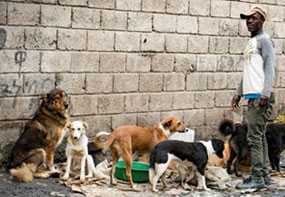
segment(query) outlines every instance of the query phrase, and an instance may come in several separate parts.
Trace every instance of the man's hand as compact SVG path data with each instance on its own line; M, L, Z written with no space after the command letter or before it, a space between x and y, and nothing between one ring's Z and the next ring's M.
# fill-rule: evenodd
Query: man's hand
M269 97L265 96L261 96L259 103L260 108L261 107L265 107L264 106L268 105L269 99Z
M236 110L240 108L239 103L241 99L241 96L240 95L236 95L234 96L233 97L231 102L231 106L233 110Z

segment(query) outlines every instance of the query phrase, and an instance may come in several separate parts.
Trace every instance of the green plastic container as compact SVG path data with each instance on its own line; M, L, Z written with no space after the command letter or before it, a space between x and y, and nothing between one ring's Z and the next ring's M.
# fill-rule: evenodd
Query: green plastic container
M148 172L149 168L149 164L147 163L135 161L133 161L132 164L132 177L134 182L139 183L144 183L149 182L149 176ZM126 166L124 161L123 160L119 160L116 165L115 177L118 179L128 181L128 179L125 173Z

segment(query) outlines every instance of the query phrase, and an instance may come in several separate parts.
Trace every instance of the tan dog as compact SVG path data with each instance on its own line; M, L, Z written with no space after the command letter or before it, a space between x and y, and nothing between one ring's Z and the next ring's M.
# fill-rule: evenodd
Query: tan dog
M112 168L111 172L110 177L111 184L116 184L114 177L115 170L115 166L119 158L122 157L126 164L126 174L130 182L131 187L134 188L131 171L132 163L132 154L136 151L141 155L148 158L150 153L156 144L162 141L167 140L171 133L176 132L184 132L185 127L183 123L174 117L169 117L161 122L149 128L136 126L129 126L131 125L122 126L114 130L108 139L106 145L105 149L110 147L112 154Z
M9 166L11 175L18 181L31 182L34 176L37 177L48 177L50 173L55 171L54 166L54 155L56 149L61 142L65 134L64 128L69 120L67 112L68 105L67 100L67 96L63 90L55 88L42 98L41 104L33 118L26 124L23 132L16 142L11 153L11 158ZM44 169L46 165L50 171Z

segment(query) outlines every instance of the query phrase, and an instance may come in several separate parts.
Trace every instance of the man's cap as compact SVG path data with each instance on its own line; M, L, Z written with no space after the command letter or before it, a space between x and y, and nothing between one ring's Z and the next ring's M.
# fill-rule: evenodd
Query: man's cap
M266 11L260 7L254 6L256 7L251 8L247 13L241 13L240 16L241 19L247 19L252 15L256 13L258 13L263 16L266 21L267 16Z

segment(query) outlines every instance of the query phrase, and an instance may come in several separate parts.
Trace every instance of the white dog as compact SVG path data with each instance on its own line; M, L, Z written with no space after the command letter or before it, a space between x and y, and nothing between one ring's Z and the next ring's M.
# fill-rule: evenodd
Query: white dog
M69 177L72 161L72 159L80 158L81 159L80 164L81 162L80 169L80 182L84 182L86 177L85 174L85 170L86 160L87 162L88 173L87 177L92 177L92 175L96 176L96 172L94 163L93 159L91 155L88 155L88 138L86 135L87 124L86 122L78 121L73 121L68 127L69 132L67 133L69 134L66 149L67 162L66 169L64 176L61 178L66 181Z

